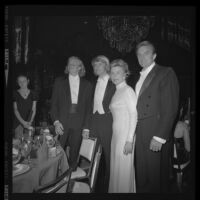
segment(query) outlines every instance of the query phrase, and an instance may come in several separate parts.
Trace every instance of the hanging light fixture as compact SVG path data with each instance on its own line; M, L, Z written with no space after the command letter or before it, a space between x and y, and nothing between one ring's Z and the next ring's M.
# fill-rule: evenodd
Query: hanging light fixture
M106 40L109 40L110 45L112 48L116 48L119 52L126 53L130 52L137 43L146 38L148 34L150 29L154 24L155 20L155 16L97 16L97 20L99 29L102 30L103 35Z

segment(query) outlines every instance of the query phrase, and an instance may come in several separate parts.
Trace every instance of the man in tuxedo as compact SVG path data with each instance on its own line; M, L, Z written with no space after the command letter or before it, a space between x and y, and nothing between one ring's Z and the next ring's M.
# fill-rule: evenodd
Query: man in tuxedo
M65 74L68 74L64 77L60 77L56 79L53 88L51 104L51 110L50 112L53 123L54 121L55 130L56 134L60 135L59 141L61 145L64 149L69 145L69 163L70 167L75 167L80 146L82 138L82 129L86 126L87 128L89 113L91 105L92 97L92 85L86 80L82 78L85 74L85 68L82 61L77 57L71 56L73 57L69 57L67 65L65 69Z
M169 171L170 167L169 163L170 157L171 140L173 135L173 126L177 115L179 99L179 84L177 78L173 69L169 67L164 67L155 63L156 53L154 45L147 41L143 41L136 46L136 54L140 65L143 69L140 73L140 77L136 85L135 89L138 100L137 104L138 118L138 122L136 130L136 187L137 187L136 191L144 193L149 192L155 193L168 191L168 187Z
M115 86L109 78L110 64L108 58L102 55L95 57L92 61L92 65L94 70L94 74L98 77L97 82L95 82L94 87L93 107L91 119L88 129L83 131L83 137L93 136L97 137L99 142L102 146L102 158L100 162L100 166L99 175L97 181L97 186L101 192L107 193L108 191L109 180L110 168L110 149L112 133L112 121L113 123L112 115L109 108L110 103L115 91Z

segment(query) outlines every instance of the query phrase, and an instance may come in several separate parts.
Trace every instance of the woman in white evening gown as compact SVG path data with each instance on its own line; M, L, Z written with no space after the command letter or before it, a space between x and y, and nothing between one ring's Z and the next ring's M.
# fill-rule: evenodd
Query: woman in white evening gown
M135 131L137 120L137 116L136 103L137 99L134 91L131 87L126 84L126 78L129 73L128 67L127 63L120 59L116 59L111 64L111 79L116 86L116 91L113 97L110 105L110 109L112 113L113 117L113 133L111 143L111 155L110 172L109 189L109 193L136 193L135 180L134 157L135 135Z

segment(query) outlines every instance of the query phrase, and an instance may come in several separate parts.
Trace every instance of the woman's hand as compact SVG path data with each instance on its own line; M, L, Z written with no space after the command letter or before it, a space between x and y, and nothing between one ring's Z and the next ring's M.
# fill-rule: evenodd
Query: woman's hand
M28 128L27 129L31 126L29 122L25 121L24 122L23 124L24 128Z
M31 120L30 122L27 122L30 127L32 124Z
M128 141L126 141L124 148L123 154L124 153L126 155L128 155L130 153L131 155L133 148L133 143Z

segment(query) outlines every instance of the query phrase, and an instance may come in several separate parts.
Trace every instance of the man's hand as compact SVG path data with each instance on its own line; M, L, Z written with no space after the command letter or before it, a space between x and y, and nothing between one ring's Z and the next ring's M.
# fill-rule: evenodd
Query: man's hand
M152 139L150 143L150 150L154 151L155 152L161 151L162 145L163 144L159 142L153 138Z
M133 147L133 143L128 141L125 143L123 154L124 153L125 155L129 155L127 154L132 153Z
M89 137L89 130L85 130L85 128L82 132L82 136L84 139L88 139Z
M55 123L55 130L56 134L61 135L63 135L64 131L63 125L59 122L59 121Z

